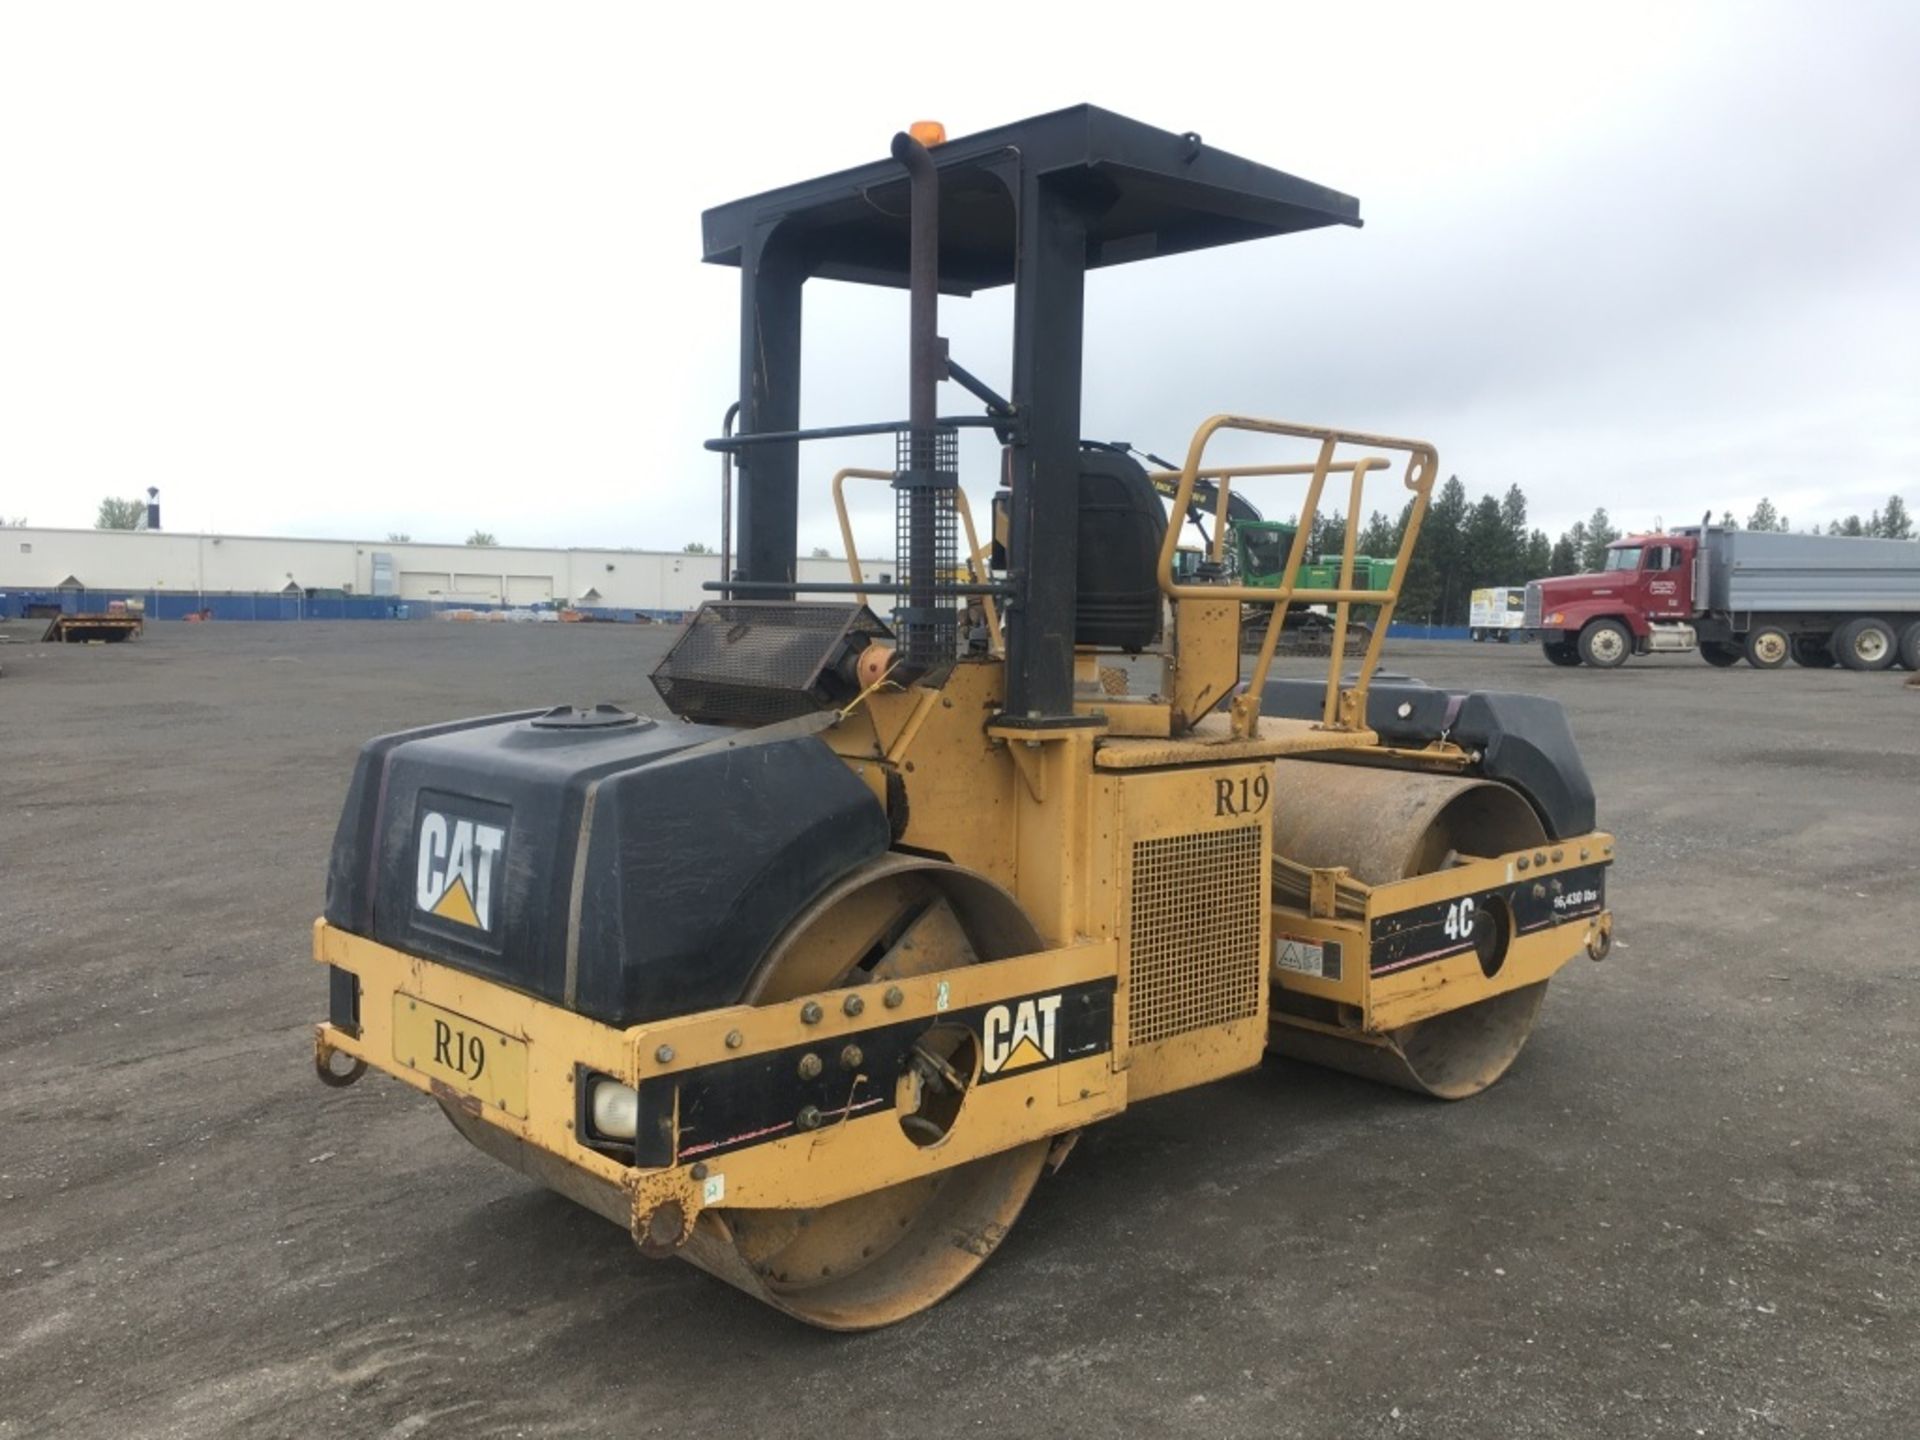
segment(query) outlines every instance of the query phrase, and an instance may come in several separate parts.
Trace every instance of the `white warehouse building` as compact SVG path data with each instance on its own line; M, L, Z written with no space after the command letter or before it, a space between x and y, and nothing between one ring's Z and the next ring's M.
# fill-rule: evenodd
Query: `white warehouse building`
M137 594L319 593L385 597L453 606L571 604L660 615L691 610L713 595L701 586L721 578L719 555L630 549L540 548L198 534L155 530L21 528L0 529L0 591L41 592L62 589ZM850 575L844 558L799 558L795 577L802 581L846 581ZM867 561L862 578L881 584L890 578L891 561Z

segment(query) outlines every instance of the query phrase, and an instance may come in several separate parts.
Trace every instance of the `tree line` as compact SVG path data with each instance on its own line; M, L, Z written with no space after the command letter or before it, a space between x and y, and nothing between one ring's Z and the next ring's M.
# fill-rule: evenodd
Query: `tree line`
M1458 476L1452 476L1434 493L1402 582L1398 617L1445 626L1467 624L1472 591L1495 586L1519 586L1532 579L1595 571L1604 567L1607 549L1623 535L1603 505L1550 541L1546 531L1528 525L1528 502L1520 485L1510 485L1501 497L1488 493L1472 500ZM1897 494L1865 520L1857 515L1806 529L1805 533L1915 540L1915 524L1903 499ZM1411 514L1411 501L1396 518L1374 510L1357 538L1356 552L1375 557L1396 556ZM1317 516L1311 548L1320 555L1339 555L1345 540L1345 519ZM1747 517L1744 529L1785 532L1791 527L1770 500L1762 498ZM1723 511L1717 524L1743 528L1730 512Z

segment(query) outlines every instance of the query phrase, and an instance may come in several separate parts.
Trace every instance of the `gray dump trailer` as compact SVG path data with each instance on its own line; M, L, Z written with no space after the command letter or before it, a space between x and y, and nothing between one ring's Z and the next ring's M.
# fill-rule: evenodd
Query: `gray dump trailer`
M1879 670L1898 663L1920 671L1920 542L1791 534L1696 526L1624 539L1611 546L1605 568L1596 573L1537 581L1528 587L1527 618L1553 663L1613 668L1635 654L1696 650L1711 664L1725 666L1744 660L1758 668L1775 669L1791 659L1805 666Z

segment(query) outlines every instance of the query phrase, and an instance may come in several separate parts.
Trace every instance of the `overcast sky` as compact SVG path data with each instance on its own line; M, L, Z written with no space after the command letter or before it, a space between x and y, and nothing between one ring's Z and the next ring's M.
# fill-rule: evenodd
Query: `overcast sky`
M1631 527L1772 500L1797 524L1875 509L1895 489L1920 503L1920 5L1890 4L1248 6L904 5L88 4L67 0L0 9L0 517L90 525L100 496L161 487L168 529L460 540L477 526L508 542L666 547L718 539L717 462L699 447L733 397L737 272L699 263L703 207L881 156L895 128L931 116L956 135L1087 100L1359 196L1366 224L1100 272L1090 278L1085 433L1175 452L1208 413L1230 410L1422 436L1475 494L1520 482L1550 532L1603 503ZM807 423L893 418L904 412L905 297L816 281L808 286ZM957 359L1003 386L1010 308L1001 292L941 307ZM889 443L808 454L801 543L839 547L824 489L835 463L889 464ZM966 480L978 504L993 487L992 456L972 448ZM889 529L870 503L865 527L880 549Z

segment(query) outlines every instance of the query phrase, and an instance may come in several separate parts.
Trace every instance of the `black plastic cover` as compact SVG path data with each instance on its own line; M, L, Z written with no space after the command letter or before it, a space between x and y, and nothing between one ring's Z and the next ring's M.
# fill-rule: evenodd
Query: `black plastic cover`
M1596 823L1595 795L1561 703L1549 697L1505 692L1476 692L1463 697L1452 731L1454 742L1481 752L1480 773L1509 784L1526 796L1540 815L1551 839L1561 840L1591 831Z
M363 749L334 841L325 915L334 926L504 983L610 1024L625 1025L736 1003L770 942L811 898L846 871L884 852L890 841L887 814L866 786L818 739L812 719L751 731L646 720L620 726L542 728L532 711L381 737Z
M1158 558L1166 526L1166 509L1141 466L1130 457L1107 449L1086 449L1080 456L1075 644L1140 651L1159 640L1163 607L1157 579Z
M1422 745L1443 737L1481 755L1473 773L1510 785L1526 798L1538 814L1551 839L1562 840L1591 831L1596 823L1595 795L1561 703L1549 697L1507 692L1449 693L1412 680L1374 684L1369 687L1366 722L1383 740L1396 745ZM1262 692L1262 713L1281 717L1313 719L1322 715L1326 689L1319 680L1277 679L1268 681Z
M685 719L707 724L764 725L843 705L860 692L854 669L856 656L871 640L891 638L891 633L863 603L788 601L712 601L703 603L650 676L667 708Z

